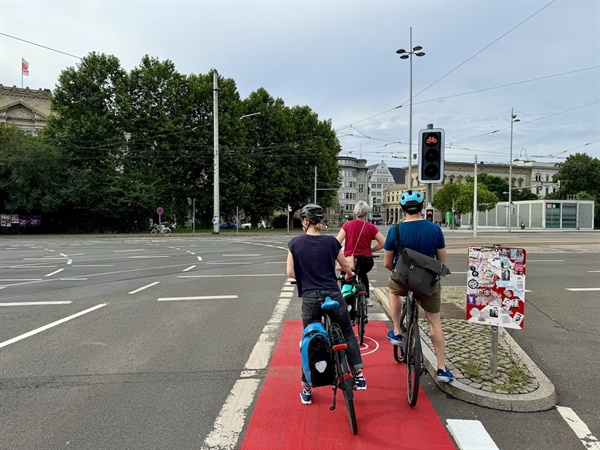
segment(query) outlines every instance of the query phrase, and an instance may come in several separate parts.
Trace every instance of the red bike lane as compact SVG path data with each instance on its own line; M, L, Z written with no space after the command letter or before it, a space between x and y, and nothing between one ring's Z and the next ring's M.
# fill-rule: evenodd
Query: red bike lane
M287 321L284 325L248 426L241 445L241 450L270 449L397 449L455 449L454 444L421 387L417 404L413 409L408 405L406 389L406 365L395 362L391 346L386 338L387 326L382 322L370 322L367 326L365 345L361 351L365 367L364 371L368 389L364 391L355 391L355 405L358 427L358 436L352 436L342 393L338 390L336 410L330 411L333 396L330 386L313 389L313 401L311 405L301 405L299 394L301 388L300 379L301 375L299 345L302 332L301 321Z

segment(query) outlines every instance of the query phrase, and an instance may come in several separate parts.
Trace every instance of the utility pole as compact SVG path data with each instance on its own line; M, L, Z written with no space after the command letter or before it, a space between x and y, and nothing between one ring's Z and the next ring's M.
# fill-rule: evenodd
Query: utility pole
M472 218L473 226L473 237L477 237L477 208L478 210L477 203L477 190L478 192L477 185L477 155L475 155L474 160L474 192L473 215L473 220Z
M314 203L317 204L317 166L315 166L314 186Z
M214 126L214 206L213 223L214 221L213 231L215 234L219 234L220 218L220 212L219 205L220 201L219 196L220 195L219 188L219 142L218 119L218 72L214 69L213 76L213 104Z

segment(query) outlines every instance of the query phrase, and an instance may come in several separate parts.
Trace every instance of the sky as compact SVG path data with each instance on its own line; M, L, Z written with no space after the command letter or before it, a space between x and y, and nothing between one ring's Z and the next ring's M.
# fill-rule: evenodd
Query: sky
M418 132L429 124L445 130L445 160L460 162L482 162L509 164L511 152L511 110L517 116L512 125L512 159L557 163L578 152L600 158L600 0L406 1L176 1L51 1L0 0L0 85L54 90L60 73L93 51L116 56L127 72L138 66L144 55L173 62L181 74L205 74L215 68L222 77L234 79L242 99L262 86L273 98L281 98L287 106L307 105L323 120L330 119L342 146L341 154L366 159L369 165L384 161L390 167L406 167L410 140L410 89L412 77L412 155L418 154ZM395 50L410 49L412 31L412 47L421 46L425 56L414 56L410 59L401 60ZM21 57L29 63L30 76L21 77Z

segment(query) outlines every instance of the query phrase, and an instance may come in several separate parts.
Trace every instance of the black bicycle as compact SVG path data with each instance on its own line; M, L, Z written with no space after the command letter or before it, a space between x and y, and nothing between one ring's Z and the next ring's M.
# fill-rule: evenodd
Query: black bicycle
M358 342L361 347L364 343L364 339L366 326L368 322L368 309L366 297L368 286L364 286L360 278L360 265L359 267L354 268L355 276L351 282L353 294L356 296L356 301L354 306L355 322L357 326ZM342 284L347 283L343 275L337 278ZM374 259L380 255L373 255Z
M408 401L411 407L416 406L418 395L421 375L425 370L423 364L423 359L420 336L418 321L418 306L416 300L412 291L408 291L405 301L402 308L400 321L402 337L402 346L394 345L393 350L395 360L400 363L404 361L407 365L407 387Z
M329 313L340 307L339 302L333 300L328 296L320 306L324 313L325 324L331 348L332 361L334 361L334 378L332 387L333 393L333 403L329 410L334 410L336 407L336 399L337 389L341 389L343 394L349 422L353 435L357 435L358 431L356 415L353 401L354 395L354 379L356 374L353 366L348 359L347 346L341 328L337 323L333 323L329 315Z

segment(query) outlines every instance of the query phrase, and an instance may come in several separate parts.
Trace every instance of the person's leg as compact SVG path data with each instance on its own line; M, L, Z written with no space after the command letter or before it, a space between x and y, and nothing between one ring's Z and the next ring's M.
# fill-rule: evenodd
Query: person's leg
M401 335L400 316L401 316L402 306L403 303L401 297L406 295L406 292L402 290L401 286L393 281L390 276L388 283L388 295L390 311L394 327L393 332L395 336Z
M445 370L445 340L442 327L441 319L441 315L439 312L433 313L425 311L427 320L428 320L430 331L430 338L433 345L437 361L437 368Z
M357 267L360 263L360 279L361 283L365 286L366 300L367 306L374 306L370 298L370 286L369 282L368 273L372 269L374 265L374 261L373 257L366 256L357 257Z
M319 297L305 297L302 301L302 314L303 330L308 324L320 321L322 313L320 306L321 302ZM302 371L301 381L302 389L300 393L301 403L308 405L312 403L312 390L306 379L303 371Z

